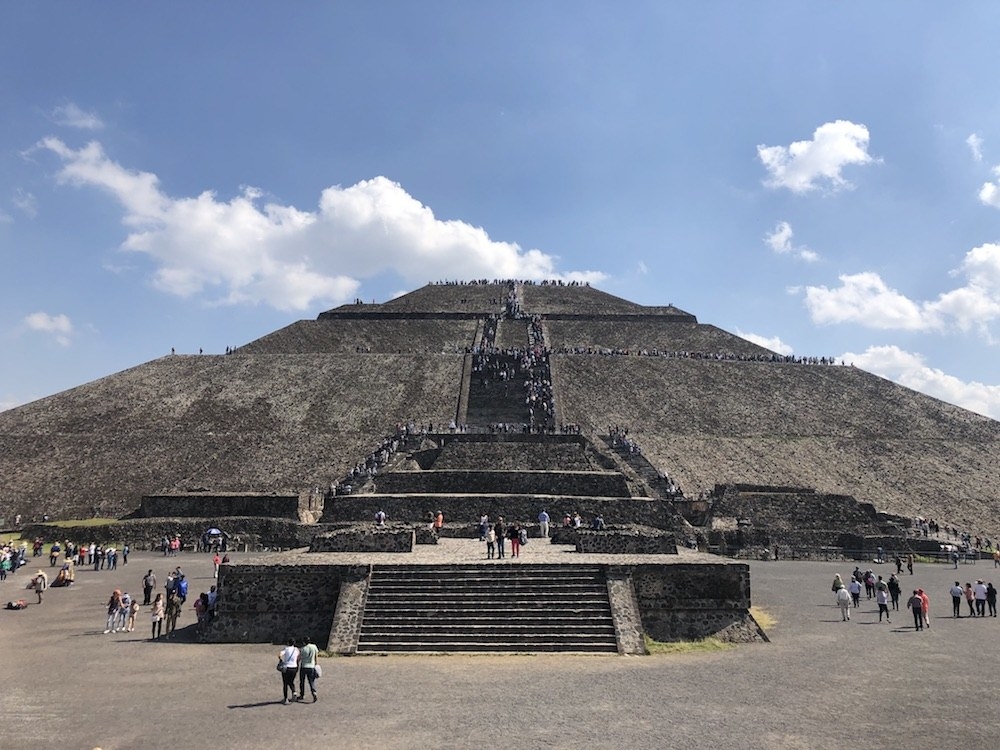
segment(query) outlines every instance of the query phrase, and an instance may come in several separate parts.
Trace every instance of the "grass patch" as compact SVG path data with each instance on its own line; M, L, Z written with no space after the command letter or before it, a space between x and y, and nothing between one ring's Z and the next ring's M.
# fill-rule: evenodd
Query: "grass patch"
M89 519L49 521L46 525L61 527L90 527L111 525L117 523L119 519L109 518L92 518Z
M724 642L715 637L711 637L690 641L666 642L657 642L645 634L644 638L647 651L650 655L669 655L714 652L726 650L733 648L733 644Z
M762 630L766 631L777 624L777 619L768 612L758 607L752 606L750 609L750 613Z

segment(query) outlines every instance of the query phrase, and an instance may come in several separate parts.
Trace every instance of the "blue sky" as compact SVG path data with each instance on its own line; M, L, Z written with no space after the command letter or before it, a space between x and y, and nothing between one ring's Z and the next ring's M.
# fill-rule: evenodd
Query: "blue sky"
M835 356L934 396L1000 419L1000 100L994 83L1000 63L1000 5L921 3L738 3L438 2L174 4L65 3L0 4L0 409L16 406L163 355L170 351L218 353L357 297L380 302L432 280L495 277L588 279L597 287L646 305L674 304L708 322L787 353Z

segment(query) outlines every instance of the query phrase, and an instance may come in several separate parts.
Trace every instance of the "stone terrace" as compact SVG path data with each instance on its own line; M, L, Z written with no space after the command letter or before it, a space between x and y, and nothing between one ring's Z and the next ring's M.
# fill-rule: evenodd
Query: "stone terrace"
M665 316L658 320L584 321L554 320L544 322L546 342L554 350L592 347L596 349L627 350L633 353L643 350L657 349L670 352L683 351L709 353L721 353L756 356L773 354L768 350L713 326Z
M369 320L337 319L333 320L299 321L239 348L239 354L355 353L359 348L370 353L451 353L463 351L474 344L478 326L475 319L450 320L416 319Z
M930 398L852 367L814 365L678 360L643 357L553 356L552 370L564 419L603 434L609 424L626 425L652 464L678 480L688 496L721 483L812 487L824 493L847 494L889 513L930 516L996 535L995 496L1000 484L1000 423Z
M658 315L683 317L694 320L694 316L672 306L662 307L647 307L612 295L592 287L579 287L530 284L520 285L521 307L526 313L553 316L565 315L590 317L605 315Z

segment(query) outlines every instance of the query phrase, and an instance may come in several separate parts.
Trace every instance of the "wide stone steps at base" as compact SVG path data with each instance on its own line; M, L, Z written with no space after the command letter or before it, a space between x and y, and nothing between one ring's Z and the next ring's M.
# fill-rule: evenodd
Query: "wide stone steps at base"
M425 651L430 652L472 651L479 652L578 652L617 653L618 649L605 575L598 566L526 565L481 565L439 566L374 566L370 580L357 652Z

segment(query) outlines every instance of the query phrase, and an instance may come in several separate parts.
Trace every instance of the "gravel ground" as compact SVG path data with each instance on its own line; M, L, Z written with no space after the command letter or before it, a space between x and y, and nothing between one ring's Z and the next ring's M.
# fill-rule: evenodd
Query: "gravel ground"
M529 748L785 748L901 747L984 748L994 744L993 700L989 678L1000 666L996 645L1000 619L952 619L947 590L951 582L993 578L993 563L961 567L918 565L914 577L904 576L904 592L918 585L931 592L932 628L917 633L906 611L879 625L876 607L864 600L850 623L842 623L828 587L836 571L847 577L853 566L845 563L780 562L752 563L753 602L778 620L768 631L773 642L713 653L660 657L526 655L353 657L324 660L319 703L281 705L280 677L273 668L278 648L270 645L198 645L182 630L175 640L150 643L145 609L133 634L103 634L106 598L116 585L141 594L140 578L152 566L162 582L169 564L161 555L137 554L116 571L80 570L74 587L47 591L44 604L18 612L0 611L0 672L6 689L0 692L1 746L164 750L203 745L219 750L252 747L309 748L460 748L493 745ZM179 557L195 595L212 584L209 556L188 554ZM35 598L21 589L34 565L0 584L0 599ZM181 626L193 622L193 610L185 610ZM889 576L889 565L875 571Z

